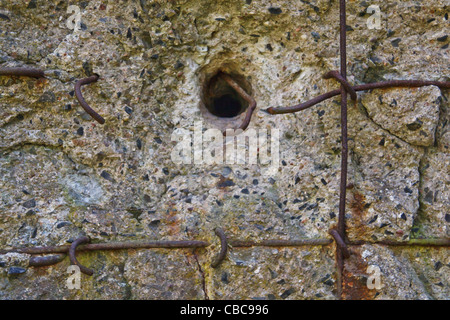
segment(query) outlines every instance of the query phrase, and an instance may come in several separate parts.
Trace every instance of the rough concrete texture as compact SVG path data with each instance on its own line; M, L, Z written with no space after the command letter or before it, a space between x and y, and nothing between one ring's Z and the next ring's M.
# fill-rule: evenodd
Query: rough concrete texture
M68 258L55 266L41 268L27 267L28 255L10 254L0 256L0 299L336 299L335 246L290 248L231 248L226 261L214 270L210 265L220 246L213 229L220 225L230 238L243 240L329 238L328 230L337 224L340 163L340 127L339 96L297 114L271 115L260 111L270 106L292 106L339 86L335 81L320 78L325 72L339 68L338 4L337 0L276 0L72 1L0 0L0 66L29 66L45 69L46 79L0 76L0 248L66 244L85 234L95 242L153 239L179 240L192 239L209 241L212 245L204 249L162 249L79 253L80 262L96 270L93 277L82 276L80 291L66 288ZM415 89L389 89L360 93L356 105L349 101L349 185L346 214L348 239L373 242L383 240L406 241L413 238L444 238L449 236L449 113L448 90L430 87ZM348 1L348 80L355 84L394 79L449 80L448 0L418 1ZM243 119L244 113L230 120L213 118L205 110L203 98L208 80L220 69L246 82L258 105L249 129L280 129L280 169L270 175L263 175L264 165L175 165L171 159L173 130L180 129L193 130L195 121L203 121L204 128L220 127L224 122L233 128ZM388 299L446 299L450 298L448 249L394 248L370 244L354 248L344 274L345 298ZM100 81L83 87L84 98L107 122L100 126L85 113L74 97L74 81L96 73ZM381 290L366 289L367 267L373 263L381 268ZM377 3L383 14L380 30L367 29L367 7ZM67 27L69 4L80 7L82 29L76 32Z

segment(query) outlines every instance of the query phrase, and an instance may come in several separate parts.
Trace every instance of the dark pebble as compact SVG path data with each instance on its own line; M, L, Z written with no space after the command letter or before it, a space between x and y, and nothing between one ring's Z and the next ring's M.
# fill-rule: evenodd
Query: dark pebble
M127 114L131 115L133 112L133 111L130 107L126 106L125 107L124 109Z
M10 18L6 15L0 13L0 19L1 19L5 20L10 21Z
M321 182L323 185L327 185L327 183L325 179L321 178Z
M169 173L169 171L167 167L164 167L162 170L165 175L168 175Z
M153 229L157 228L160 224L160 220L154 220L152 221L148 224L149 228Z
M407 126L408 130L413 131L415 131L421 128L422 127L422 123L417 122L413 122L415 123L407 124Z
M230 187L235 185L235 183L230 179L226 179L224 180L219 182L217 185L219 188Z
M142 146L142 141L139 139L137 139L136 144L138 149L141 150Z
M178 60L174 66L175 69L179 69L185 66L184 65L182 62L179 61Z
M107 180L112 182L113 181L114 181L110 174L108 172L104 171L102 171L101 176L102 177Z
M254 179L252 183L254 184L252 185L258 185L258 183L259 183L257 179Z
M406 215L404 214L406 213L402 213L401 216L402 219L406 221L407 219Z
M161 144L162 142L162 141L159 137L155 137L154 140L156 143Z
M36 0L31 0L28 4L27 9L33 9L37 7L36 2Z
M38 100L38 102L54 102L56 101L56 97L54 93L51 91L47 91L43 93Z
M157 54L153 54L150 58L155 60L159 58L159 55Z
M221 281L226 284L230 283L229 282L229 278L228 280L229 274L227 272L223 272L225 273L222 273L221 277Z
M24 206L22 207L28 208L28 209L36 206L36 204L35 199L30 199L32 200L25 201L22 205Z
M414 192L412 190L407 187L405 187L404 190L405 193L411 194Z
M376 215L367 223L370 224L376 221L378 217L378 215Z
M77 134L81 136L85 135L84 134L84 128L83 127L79 127L77 131Z
M450 224L450 214L445 214L445 218L446 222L449 222Z
M425 195L424 201L425 201L429 203L433 203L433 193L434 192L430 191Z
M266 49L270 51L273 51L273 49L271 45L272 44L266 44Z
M285 299L291 295L291 294L295 292L296 291L292 288L291 288L289 289L288 289L282 293L280 297L283 299Z
M336 217L336 214L333 212L330 213L330 218L333 219Z
M132 37L131 29L129 28L128 28L126 37L129 39L133 38Z
M391 41L392 46L394 47L398 47L400 42L401 42L402 39L401 38L397 38L397 39Z
M249 194L249 190L246 188L245 188L241 190L241 193L245 194Z
M10 267L8 270L8 274L11 275L17 275L22 274L26 272L26 269L25 268L17 267Z
M67 221L63 221L63 222L58 223L56 227L57 229L58 227L58 229L68 225L71 225L71 223Z
M33 210L28 210L25 215L27 216L31 216L35 215L35 211Z
M437 41L441 42L445 42L447 40L448 36L449 35L447 35L437 38Z
M272 14L273 14L277 15L282 13L282 9L277 7L271 7L267 10Z
M438 270L441 269L442 265L443 266L441 262L439 261L435 263L434 268L436 271L440 271Z
M320 34L316 32L312 31L314 32L311 32L311 34L313 37L313 38L317 40L320 39Z

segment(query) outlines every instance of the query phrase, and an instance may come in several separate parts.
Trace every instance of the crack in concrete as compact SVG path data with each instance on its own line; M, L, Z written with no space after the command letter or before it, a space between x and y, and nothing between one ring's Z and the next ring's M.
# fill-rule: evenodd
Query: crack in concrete
M205 300L210 300L207 290L206 283L206 279L205 272L204 272L198 259L197 253L196 253L194 249L193 255L198 267L198 269L202 278L202 288L205 298Z

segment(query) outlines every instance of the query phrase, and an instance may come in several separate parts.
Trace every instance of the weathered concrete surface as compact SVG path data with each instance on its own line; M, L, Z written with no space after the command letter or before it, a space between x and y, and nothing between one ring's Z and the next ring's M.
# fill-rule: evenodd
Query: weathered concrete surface
M339 68L338 1L241 0L201 1L71 1L80 8L82 25L78 32L67 28L67 1L0 1L0 63L4 66L29 65L46 70L46 80L0 76L0 247L64 244L86 234L95 242L121 241L139 239L196 239L210 241L212 246L194 252L188 249L79 253L79 260L96 271L93 277L82 276L81 290L70 290L66 286L68 259L57 265L44 268L26 267L27 256L0 256L0 298L19 299L208 299L336 299L336 273L333 244L322 248L233 248L225 262L216 270L209 266L220 245L213 229L220 225L231 238L246 240L330 237L327 231L337 223L340 158L339 98L332 99L298 114L272 116L260 111L268 107L293 105L339 86L335 81L320 78L327 71ZM347 232L350 240L407 240L414 237L449 237L449 174L448 91L429 87L418 89L377 90L359 94L358 104L349 103L349 182L354 186L348 191ZM348 43L349 81L356 84L393 79L447 80L450 64L448 44L448 1L348 1ZM219 125L205 115L202 97L206 79L220 68L245 78L259 106L249 129L280 129L280 170L265 176L263 165L179 165L173 164L171 135L175 129L193 130L194 123L201 120L206 129ZM348 262L344 288L354 295L346 284L367 269L365 264L378 264L382 270L383 287L378 293L361 291L360 298L411 299L428 298L449 299L448 249L403 249L369 246L355 249L355 259L366 250L373 250L368 261ZM75 81L93 73L101 75L97 83L82 87L86 101L106 119L105 125L96 124L77 103L73 93ZM381 30L368 30L366 7L378 3L383 14Z

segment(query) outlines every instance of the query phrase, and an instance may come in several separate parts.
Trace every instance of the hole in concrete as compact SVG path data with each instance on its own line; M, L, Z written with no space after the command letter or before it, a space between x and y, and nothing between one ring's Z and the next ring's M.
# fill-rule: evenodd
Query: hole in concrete
M208 110L213 114L219 117L233 117L239 115L241 112L242 106L240 101L236 97L231 94L226 94L219 97L213 99L212 105Z
M234 118L245 112L248 107L248 102L243 99L231 86L219 76L220 72L217 73L205 82L203 93L203 101L206 108L212 116L223 118ZM243 76L232 74L228 74L245 90L251 94L249 85Z

